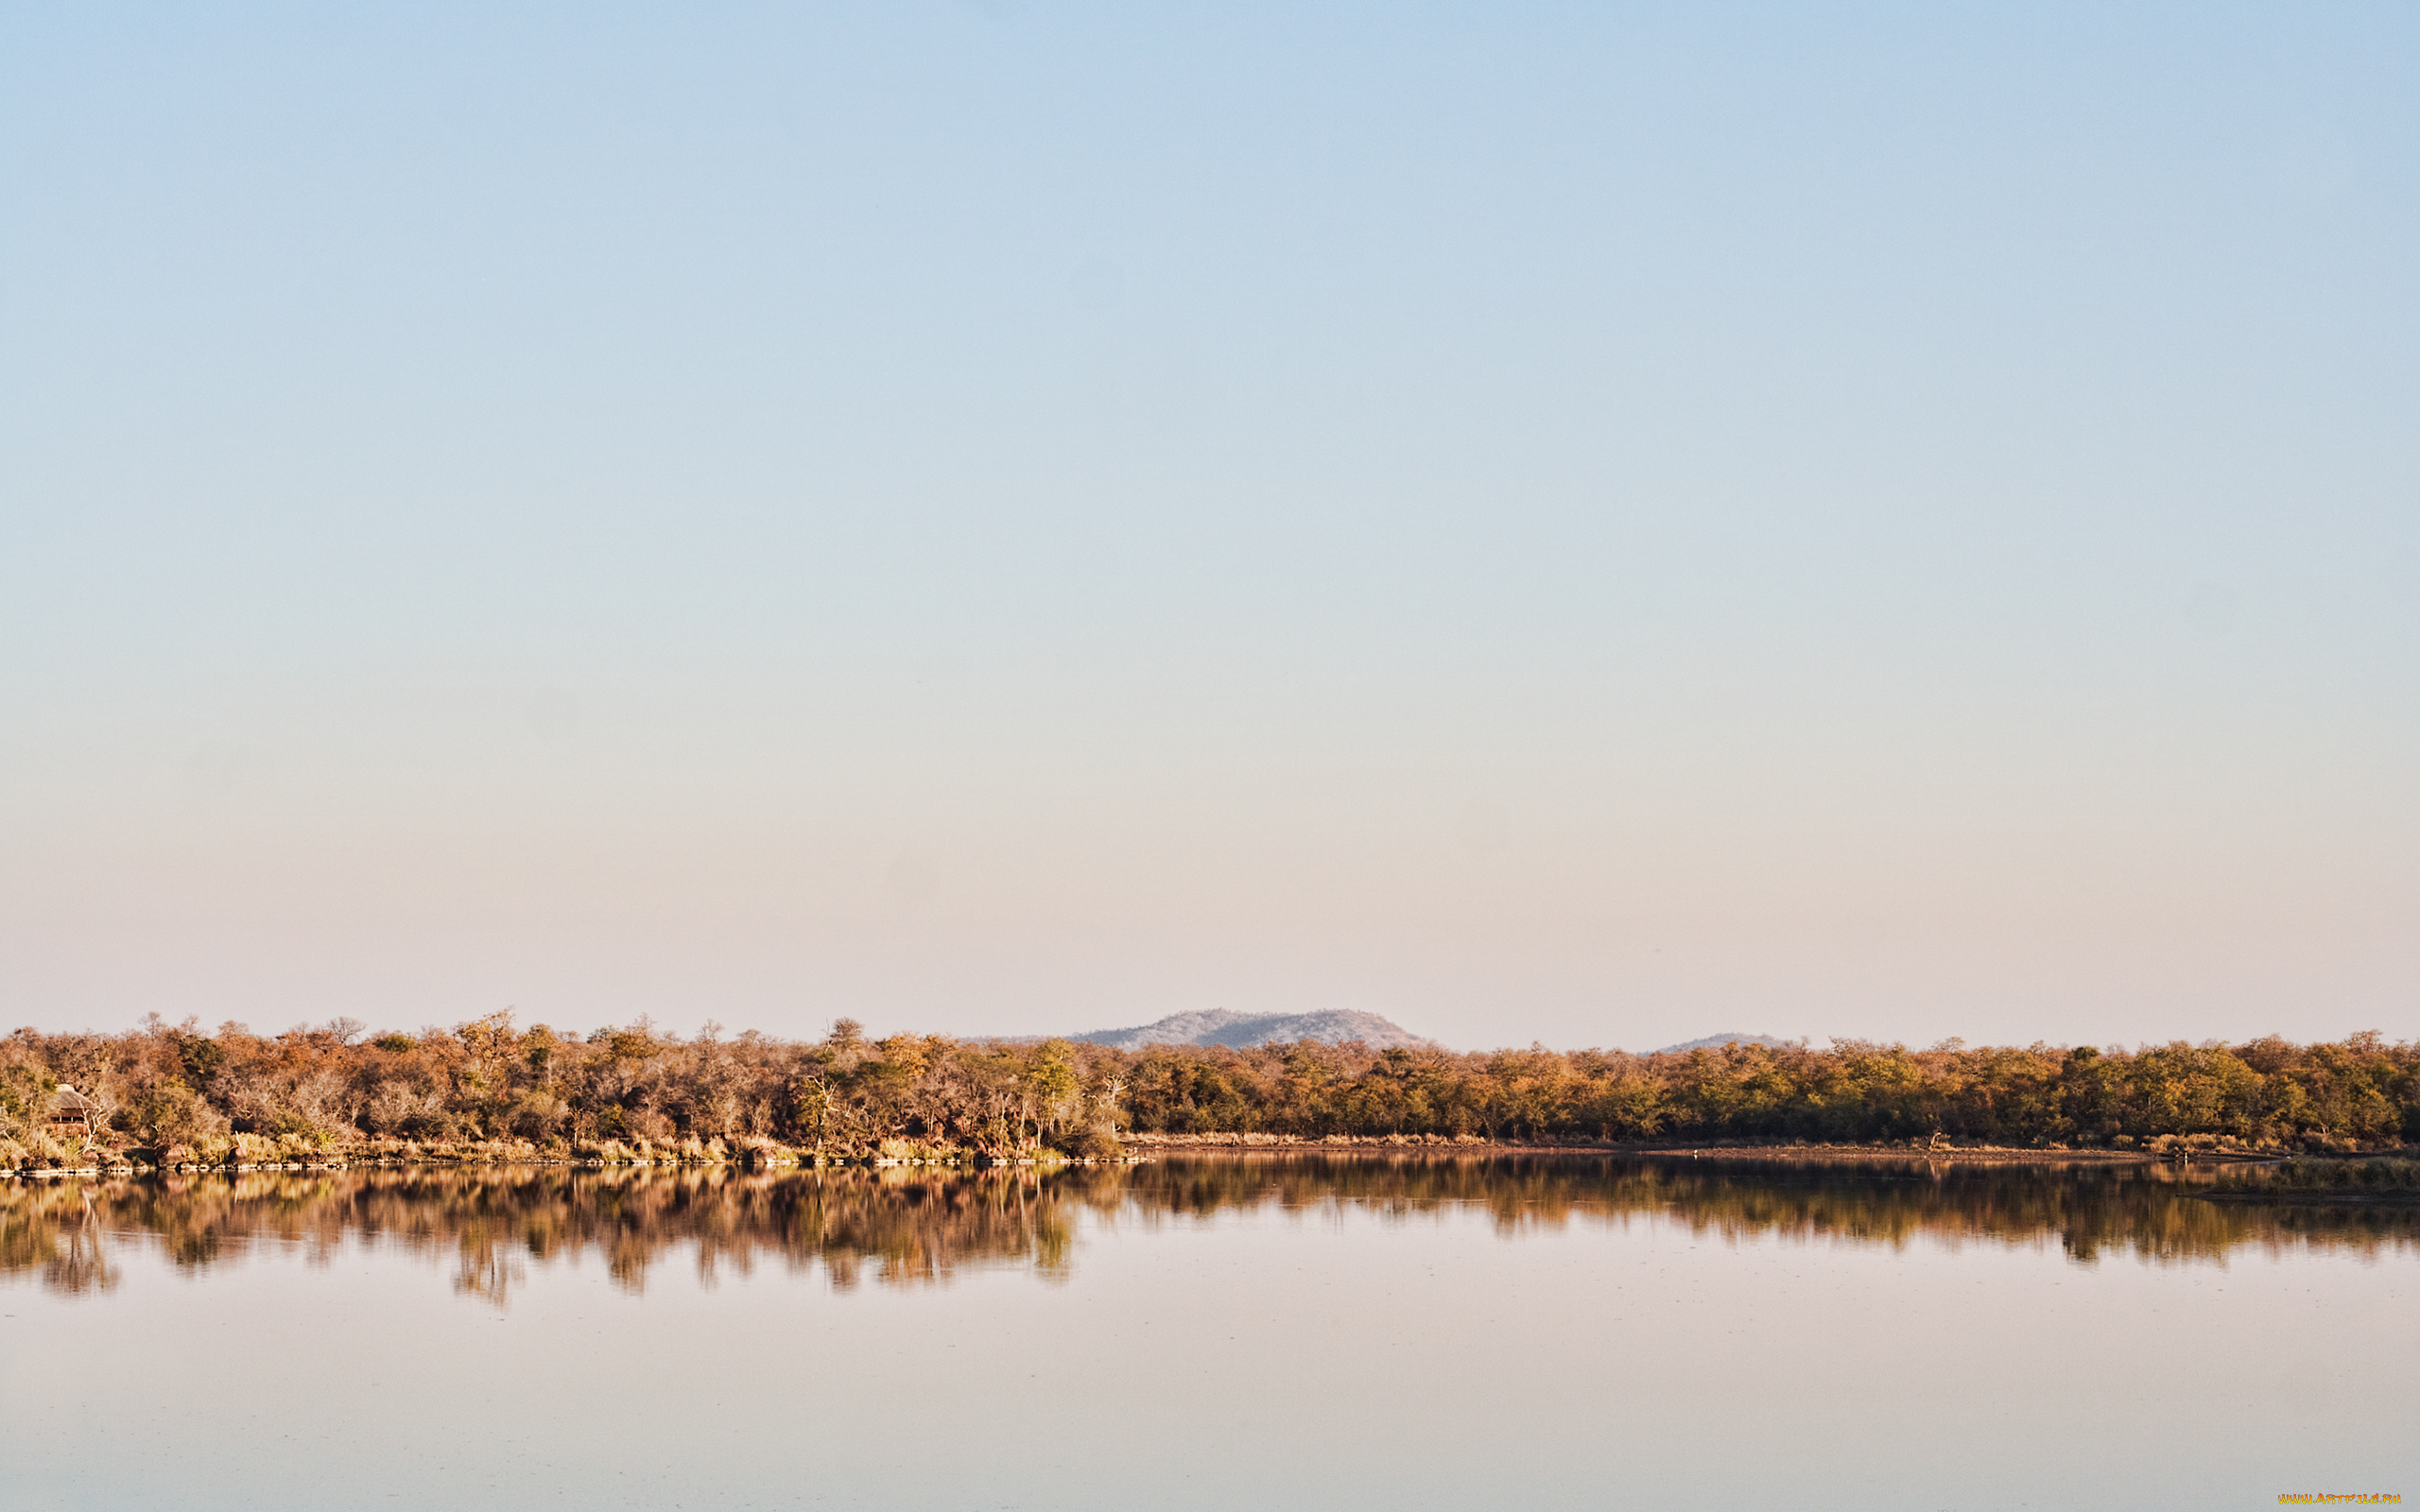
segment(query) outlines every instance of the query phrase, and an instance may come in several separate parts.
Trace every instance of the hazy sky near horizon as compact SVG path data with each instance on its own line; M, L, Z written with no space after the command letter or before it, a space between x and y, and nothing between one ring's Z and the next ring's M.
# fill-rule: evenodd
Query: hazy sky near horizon
M0 26L0 1022L74 1028L168 1018L443 1023L501 1007L577 1029L614 1021L1014 1033L1132 1024L1186 1008L1376 1010L1454 1044L1652 1045L1710 1031L2067 1041L2420 1030L2420 14L2408 7L1078 7L947 6L18 7Z

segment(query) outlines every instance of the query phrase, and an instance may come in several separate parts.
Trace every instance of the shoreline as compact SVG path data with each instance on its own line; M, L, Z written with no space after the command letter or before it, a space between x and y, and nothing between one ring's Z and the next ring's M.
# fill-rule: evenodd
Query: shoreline
M1744 1160L1801 1160L1812 1162L1906 1161L1992 1163L2175 1163L2177 1155L2141 1150L2033 1148L1979 1145L1935 1147L1882 1144L1716 1143L1611 1142L1571 1143L1496 1142L1433 1137L1151 1135L1125 1139L1131 1148L1154 1154L1280 1155L1316 1154L1483 1158L1512 1155L1653 1157ZM2206 1163L2281 1160L2280 1152L2193 1152L2189 1159Z
M2399 1189L2351 1191L2329 1189L2282 1189L2271 1192L2250 1191L2205 1192L2190 1194L2201 1200L2235 1205L2268 1206L2303 1206L2345 1208L2420 1208L2420 1190Z
M2288 1158L2283 1150L2168 1150L1908 1144L1489 1141L1466 1136L1149 1135L1127 1136L1122 1156L1084 1159L1061 1156L1020 1157L934 1151L908 1156L819 1157L803 1152L635 1152L616 1158L546 1151L523 1144L477 1144L423 1149L325 1153L322 1157L208 1163L112 1160L103 1164L0 1168L0 1176L22 1179L81 1177L500 1167L714 1169L759 1172L858 1169L1028 1170L1132 1163L1189 1155L1226 1157L1325 1157L1403 1159L1493 1159L1510 1157L1616 1157L1748 1162L2097 1165L2234 1165L2275 1162Z
M85 1153L85 1163L0 1167L0 1176L29 1181L69 1176L194 1176L280 1171L423 1171L490 1166L587 1168L699 1168L703 1171L839 1171L845 1168L920 1168L924 1171L1048 1171L1064 1166L1110 1166L1180 1157L1338 1157L1345 1159L1502 1159L1506 1157L1600 1157L1761 1163L1966 1163L1972 1166L2270 1166L2295 1159L2413 1159L2412 1145L2313 1155L2251 1146L2183 1146L2163 1136L2145 1146L2063 1146L2059 1144L1939 1144L1912 1140L1887 1144L1811 1144L1802 1140L1489 1140L1470 1135L1167 1135L1121 1136L1115 1152L1078 1157L1052 1149L1014 1155L902 1143L880 1154L825 1154L763 1142L587 1146L541 1146L520 1139L458 1142L381 1142L323 1149L261 1149L221 1161L164 1161L153 1148Z

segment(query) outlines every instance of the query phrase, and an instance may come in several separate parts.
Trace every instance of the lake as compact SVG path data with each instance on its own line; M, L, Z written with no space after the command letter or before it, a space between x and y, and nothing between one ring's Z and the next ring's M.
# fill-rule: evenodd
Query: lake
M2256 1207L2200 1201L2201 1174L2145 1166L1815 1163L1586 1156L1413 1159L1236 1156L1034 1172L502 1169L251 1173L151 1178L0 1181L0 1499L6 1508L764 1507L999 1508L2256 1508L2296 1492L2420 1492L2420 1223L2411 1211Z

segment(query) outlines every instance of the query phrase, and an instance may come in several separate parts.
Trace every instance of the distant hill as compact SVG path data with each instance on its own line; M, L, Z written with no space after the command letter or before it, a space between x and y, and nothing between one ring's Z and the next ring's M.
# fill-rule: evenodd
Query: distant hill
M1138 1050L1152 1044L1247 1047L1308 1040L1329 1044L1358 1040L1379 1049L1429 1047L1434 1043L1375 1014L1343 1009L1283 1015L1252 1015L1225 1009L1174 1014L1145 1026L1091 1032L1069 1038L1123 1050Z
M1773 1047L1780 1047L1789 1042L1781 1039L1764 1035L1754 1035L1737 1032L1722 1032L1703 1038L1664 1047L1653 1054L1682 1053L1700 1048L1711 1049L1733 1043L1745 1043Z

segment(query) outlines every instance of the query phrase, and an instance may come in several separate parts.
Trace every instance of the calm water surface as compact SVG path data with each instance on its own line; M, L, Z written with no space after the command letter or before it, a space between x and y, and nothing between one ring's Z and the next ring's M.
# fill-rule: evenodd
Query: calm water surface
M1578 1158L1419 1160L1232 1158L1057 1173L354 1172L0 1185L0 1505L7 1508L775 1507L1024 1508L2002 1507L2258 1508L2297 1491L2420 1492L2420 1220L2411 1212L2228 1207L2196 1200L2192 1178L2143 1168L1801 1166Z

